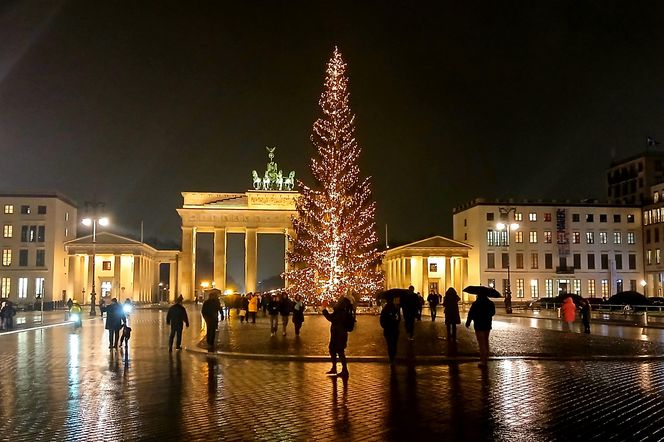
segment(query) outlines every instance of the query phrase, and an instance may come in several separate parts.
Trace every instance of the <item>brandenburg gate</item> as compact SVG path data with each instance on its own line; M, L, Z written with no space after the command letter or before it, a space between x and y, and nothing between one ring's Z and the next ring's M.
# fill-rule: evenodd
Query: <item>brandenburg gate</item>
M288 238L294 236L291 217L296 216L295 203L300 193L293 190L295 182L293 171L285 179L282 172L273 161L275 148L268 149L270 161L263 179L253 170L253 189L243 193L217 193L181 192L184 199L182 208L176 209L181 218L182 232L182 251L180 255L178 282L178 292L187 300L193 300L197 289L195 279L196 247L196 234L201 233L212 233L214 237L214 257L213 278L214 286L223 292L226 288L226 252L227 234L232 233L241 233L245 235L245 292L255 292L257 287L257 256L258 234L280 234L285 236L285 251L289 249ZM284 255L284 269L289 269Z

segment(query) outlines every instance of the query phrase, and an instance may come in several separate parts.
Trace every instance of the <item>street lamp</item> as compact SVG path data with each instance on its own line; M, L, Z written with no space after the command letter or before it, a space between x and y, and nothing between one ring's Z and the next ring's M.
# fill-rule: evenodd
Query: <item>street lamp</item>
M88 227L92 226L92 242L93 246L92 261L92 273L91 302L90 316L96 316L96 311L95 307L96 303L96 269L95 265L96 257L96 237L97 225L104 227L108 226L110 223L108 217L98 215L98 209L104 207L104 203L98 202L87 202L86 200L85 205L90 216L86 217L81 220L82 224Z
M498 222L495 228L500 231L506 231L507 260L507 283L505 289L505 305L506 313L510 314L512 313L511 302L511 285L510 262L510 232L519 228L519 223ZM516 208L500 208L500 213L506 217L511 212L516 210Z

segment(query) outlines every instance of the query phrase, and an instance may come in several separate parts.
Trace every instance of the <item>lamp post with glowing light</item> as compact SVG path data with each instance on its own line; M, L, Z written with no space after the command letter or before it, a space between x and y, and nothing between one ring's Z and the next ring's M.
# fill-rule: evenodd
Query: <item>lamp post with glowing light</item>
M92 243L93 247L92 256L92 273L91 302L90 316L96 316L96 269L95 265L96 257L96 233L98 225L104 227L108 226L110 223L108 217L103 216L99 216L97 209L104 207L104 203L94 202L85 202L85 206L89 209L90 216L83 218L81 222L87 227L92 227Z
M511 231L519 229L519 224L514 222L513 223L505 222L498 222L495 228L500 231L506 231L507 260L507 281L505 289L505 305L506 313L510 314L512 313L511 302L511 285L510 262L510 247L511 239L510 235ZM506 218L509 213L516 210L516 208L500 208L500 213Z

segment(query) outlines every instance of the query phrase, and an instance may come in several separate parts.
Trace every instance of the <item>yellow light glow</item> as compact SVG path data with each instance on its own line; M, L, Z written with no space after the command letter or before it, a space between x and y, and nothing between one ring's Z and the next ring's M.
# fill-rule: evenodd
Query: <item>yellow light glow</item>
M202 281L204 282L200 282L202 283L200 284L203 289L205 289L209 288L210 284L210 283L206 281Z

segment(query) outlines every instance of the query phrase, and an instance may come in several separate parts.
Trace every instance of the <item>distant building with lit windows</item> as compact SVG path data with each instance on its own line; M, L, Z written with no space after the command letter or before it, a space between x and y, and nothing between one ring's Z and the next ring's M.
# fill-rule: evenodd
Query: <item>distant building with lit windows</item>
M17 193L0 193L0 223L2 227L2 236L0 246L2 257L0 268L0 298L9 299L18 305L31 305L43 295L45 303L66 300L68 264L64 246L65 242L76 237L77 208L74 202L59 193Z
M577 293L585 297L607 297L624 290L641 290L640 284L644 276L641 211L639 207L603 203L513 202L493 202L479 199L453 209L453 239L471 245L468 254L468 284L493 286L503 294L507 286L507 268L510 267L510 284L513 300L534 300L539 298L556 296L562 292ZM511 232L503 228L507 224L512 225Z
M618 161L613 161L607 171L607 190L609 204L622 204L643 205L652 203L650 190L652 186L664 182L664 152L658 151L649 151Z
M643 207L643 229L644 243L643 247L645 276L643 289L638 290L649 296L655 296L660 297L664 296L664 258L663 254L664 246L664 183L651 187L651 200L653 203Z

